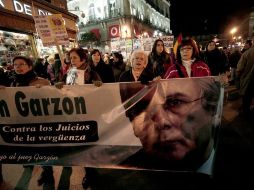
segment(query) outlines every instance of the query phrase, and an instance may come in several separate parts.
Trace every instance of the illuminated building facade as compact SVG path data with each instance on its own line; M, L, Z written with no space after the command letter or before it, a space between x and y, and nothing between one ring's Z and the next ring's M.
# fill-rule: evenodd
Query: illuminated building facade
M98 0L88 0L84 1L80 0L68 0L67 3L69 11L79 16L79 36L84 33L93 32L99 38L101 42L105 45L109 44L112 38L128 39L132 39L139 38L143 36L150 37L158 35L163 35L171 33L170 24L170 2L167 0Z

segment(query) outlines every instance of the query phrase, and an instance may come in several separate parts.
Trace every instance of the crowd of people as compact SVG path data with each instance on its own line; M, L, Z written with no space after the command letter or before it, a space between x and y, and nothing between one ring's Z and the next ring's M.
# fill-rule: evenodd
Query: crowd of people
M242 96L242 112L248 116L250 115L253 95L254 71L254 46L252 46L251 41L247 41L244 49L235 48L231 53L226 53L216 47L216 44L213 40L208 43L205 51L200 51L196 42L190 38L186 38L179 44L176 55L174 56L166 51L163 41L160 38L155 41L151 52L148 54L142 50L134 50L131 55L129 62L125 63L122 54L118 52L108 53L102 54L98 49L94 49L90 52L80 47L72 49L64 54L63 60L58 54L46 56L45 58L39 58L34 61L24 56L18 56L13 59L13 64L8 66L5 65L0 68L0 87L7 87L35 86L39 87L43 85L54 85L58 88L62 88L65 85L93 84L100 87L103 83L124 82L132 82L139 81L142 83L147 83L150 81L161 79L194 77L217 76L230 72L229 84L233 84L237 85ZM39 186L45 182L42 178L46 178L45 172L38 181ZM53 172L52 167L44 167L45 171ZM84 180L84 188L88 187L86 178ZM84 74L80 76L78 71L83 71ZM0 176L1 182L4 177Z
M135 56L131 55L130 59L125 62L123 56L120 52L106 53L102 54L97 48L90 51L82 48L74 48L64 53L64 58L61 59L58 53L33 60L32 68L37 77L43 78L49 80L52 85L61 82L66 83L67 76L73 74L75 69L95 72L103 83L126 81L126 76L129 71L129 76L133 76L127 80L132 81L139 81L140 72L143 71L145 75L149 75L148 80L158 77L163 78L187 77L214 76L225 73L230 68L235 69L234 72L236 72L236 66L241 54L241 51L236 51L229 55L218 49L213 41L209 42L205 51L200 51L195 41L190 38L184 39L178 48L177 55L173 55L167 52L163 42L161 39L157 39L154 43L151 51L147 56L147 52L138 50L134 50L133 54L136 55L138 52L144 56L145 64L142 69L136 69L136 66L141 65L135 60ZM8 80L1 80L8 82L1 85L9 86L8 81L10 82L13 74L14 64L6 66L4 64L1 68L2 72L7 74L1 74L1 77L6 77ZM92 82L87 80L83 84ZM75 65L78 60L81 64Z

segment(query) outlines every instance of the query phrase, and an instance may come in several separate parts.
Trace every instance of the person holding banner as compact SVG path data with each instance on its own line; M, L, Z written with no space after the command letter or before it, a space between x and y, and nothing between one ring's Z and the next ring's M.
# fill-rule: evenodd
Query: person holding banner
M13 60L14 71L11 71L10 75L9 73L9 84L5 86L17 87L32 86L40 87L43 86L50 85L50 81L46 79L37 76L37 75L34 71L33 67L33 63L31 59L27 57L23 56L15 56ZM51 183L53 179L53 171L51 167L51 172L47 172L47 179L51 179L50 180ZM28 168L33 169L33 166L27 165L29 166L24 166L24 168Z
M38 87L46 85L50 85L50 81L46 79L38 77L37 76L33 70L33 64L31 60L29 58L21 56L18 56L13 59L13 61L14 69L15 73L12 79L10 87L11 86L17 87L20 86L36 86ZM54 182L53 171L52 167L47 167L43 166L43 171L40 178L38 181L39 185L40 185L47 182L48 183L52 183ZM34 167L32 166L24 166L27 167ZM49 172L45 172L46 169Z
M126 71L122 73L119 79L119 82L129 82L136 81L147 82L153 80L154 76L153 72L150 71L152 70L147 69L148 62L148 58L146 53L142 50L134 50L131 56L130 61L131 65L131 69Z
M28 86L38 86L50 85L50 83L48 80L37 76L33 69L33 64L32 60L26 57L22 56L15 56L13 60L14 70L15 71L10 74L10 85L11 87Z
M102 81L98 73L91 69L90 65L86 62L87 60L87 55L84 49L82 48L74 48L69 51L71 63L71 66L67 72L67 73L63 78L65 82L66 83L60 82L56 83L55 86L60 89L63 88L63 84L72 85L93 84L98 87L102 85ZM90 177L91 175L92 174L87 174L93 171L93 169L91 168L84 168L86 175L83 180L82 183L83 187L86 187L86 181L89 175ZM65 171L67 169L71 171L72 171L72 169L68 167L64 167Z
M87 62L87 57L84 49L82 48L74 48L69 51L71 63L71 65L69 69L65 75L63 77L63 82L59 82L54 85L58 88L62 88L64 84L70 85L79 84L95 84L96 86L100 86L102 85L102 81L98 73L91 69L91 68Z
M167 53L165 49L164 42L160 39L158 39L154 42L152 50L148 57L148 69L152 71L157 78L158 76L162 78L167 70L172 64L172 61L169 53Z
M176 57L176 63L167 69L166 73L163 78L165 79L174 78L195 77L197 77L210 76L211 74L209 67L202 61L201 62L199 55L199 51L196 42L190 38L186 39L184 39L178 47Z
M132 68L129 70L122 73L119 79L119 82L125 82L140 81L143 83L149 83L147 82L153 80L153 73L149 72L146 68L148 62L148 58L146 53L142 50L136 50L132 53L130 60ZM83 180L82 184L84 189L88 189L93 182L96 177L96 175L97 169L88 167L86 167L85 169L86 174Z

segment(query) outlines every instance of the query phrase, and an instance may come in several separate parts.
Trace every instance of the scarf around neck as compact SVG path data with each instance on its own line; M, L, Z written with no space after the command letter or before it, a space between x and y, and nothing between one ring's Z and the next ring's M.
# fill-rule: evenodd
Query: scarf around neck
M15 72L14 77L14 78L13 82L11 86L16 86L14 87L21 86L29 86L30 82L36 78L37 77L36 73L32 70L24 74L16 74Z

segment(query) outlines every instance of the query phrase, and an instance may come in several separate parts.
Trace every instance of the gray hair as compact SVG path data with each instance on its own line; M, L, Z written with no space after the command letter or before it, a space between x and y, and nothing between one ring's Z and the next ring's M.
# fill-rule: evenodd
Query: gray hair
M200 87L202 91L202 95L203 97L202 101L202 105L205 110L214 114L217 110L218 103L220 98L220 94L221 86L220 82L215 80L215 78L211 77L206 77L202 78L195 78L196 81Z

